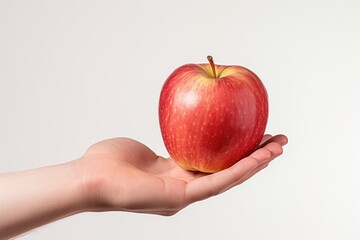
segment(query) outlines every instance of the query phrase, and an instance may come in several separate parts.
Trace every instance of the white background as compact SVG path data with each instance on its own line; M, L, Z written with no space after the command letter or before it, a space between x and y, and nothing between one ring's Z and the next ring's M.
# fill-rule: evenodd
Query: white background
M263 0L241 1L192 1L144 1L20 1L0 0L0 172L9 172L69 161L78 157L93 143L110 137L123 136L131 137L143 142L159 154L167 156L159 130L157 112L158 98L163 82L175 68L186 63L206 63L206 55L213 54L216 63L243 65L257 73L267 87L270 103L270 112L267 133L286 133L290 139L284 154L265 170L244 184L221 195L190 206L172 217L166 217L119 212L101 213L85 213L55 222L25 235L22 239L245 239L360 239L359 227L360 219L360 157L359 153L360 115L360 2L355 0L331 1L267 1Z

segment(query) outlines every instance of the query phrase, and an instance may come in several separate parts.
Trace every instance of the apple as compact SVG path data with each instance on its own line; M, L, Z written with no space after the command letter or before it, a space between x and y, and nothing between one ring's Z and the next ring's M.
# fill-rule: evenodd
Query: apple
M254 151L258 146L264 134L268 117L268 98L266 89L257 75L251 71L241 66L231 65L232 66L215 65L212 57L208 56L209 64L186 64L176 69L167 79L162 88L159 101L159 118L161 133L165 146L173 160L181 167L188 170L212 173L228 168Z

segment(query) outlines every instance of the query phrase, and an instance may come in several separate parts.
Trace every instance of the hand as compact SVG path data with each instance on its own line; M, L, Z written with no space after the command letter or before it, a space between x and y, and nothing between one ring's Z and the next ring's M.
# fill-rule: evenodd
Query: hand
M228 169L212 174L186 171L177 166L171 159L166 159L158 156L146 146L134 140L123 138L118 138L106 140L91 146L85 154L79 159L66 163L18 172L0 174L0 213L6 217L0 218L0 238L7 239L34 228L71 215L86 211L106 211L117 210L165 215L172 215L193 202L205 199L223 192L245 181L268 165L270 161L282 153L282 146L287 143L287 138L282 135L272 137L266 134L261 145L257 150Z
M287 142L287 138L283 135L272 136L265 135L262 142L257 150L228 169L212 174L186 171L176 165L172 159L158 156L146 146L134 140L125 138L118 138L106 140L91 146L85 154L77 161L80 171L81 181L88 205L86 206L88 211L105 211L116 210L167 215L172 215L193 202L202 200L219 194L245 181L267 166L270 161L282 154L282 148Z

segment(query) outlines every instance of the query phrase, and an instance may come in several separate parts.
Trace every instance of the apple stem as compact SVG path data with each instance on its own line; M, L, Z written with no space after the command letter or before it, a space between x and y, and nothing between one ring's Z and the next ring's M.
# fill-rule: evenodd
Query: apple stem
M213 59L213 57L209 55L208 57L207 55L207 58L210 64L212 69L213 77L216 78L216 74L215 65Z

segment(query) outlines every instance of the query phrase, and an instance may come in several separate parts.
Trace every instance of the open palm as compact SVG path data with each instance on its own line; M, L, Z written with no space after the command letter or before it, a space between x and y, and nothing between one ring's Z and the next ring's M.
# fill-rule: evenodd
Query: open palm
M267 166L270 161L282 154L282 146L287 143L287 138L282 135L273 136L265 135L259 148L249 156L243 159L228 169L212 174L188 171L181 168L170 158L164 158L156 155L153 151L143 144L134 140L126 138L117 138L105 140L91 146L79 161L82 171L81 178L90 203L89 208L94 211L118 210L165 215L172 215L193 202L217 195L243 182Z

